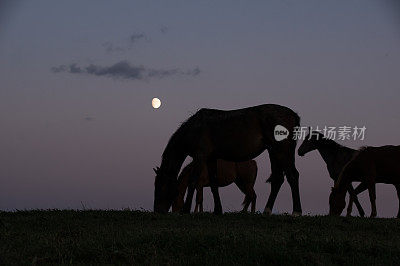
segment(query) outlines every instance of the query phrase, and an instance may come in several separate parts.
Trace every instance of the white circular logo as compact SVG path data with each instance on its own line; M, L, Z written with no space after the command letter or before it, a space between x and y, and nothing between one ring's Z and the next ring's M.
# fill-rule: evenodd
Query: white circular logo
M284 127L280 125L276 125L274 129L274 136L276 141L281 141L287 138L289 134L289 131Z

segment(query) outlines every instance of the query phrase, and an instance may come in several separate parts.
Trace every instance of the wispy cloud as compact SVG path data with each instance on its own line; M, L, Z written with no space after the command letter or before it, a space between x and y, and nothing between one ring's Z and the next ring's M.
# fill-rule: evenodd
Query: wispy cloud
M118 79L141 80L145 80L155 78L159 79L174 76L197 76L201 71L198 67L192 68L194 69L183 70L179 68L165 69L158 69L150 68L140 65L133 65L126 61L121 61L109 66L103 66L92 64L82 67L74 63L67 65L62 65L50 68L52 72L57 73L64 72L74 74L84 74L96 76L103 76Z
M84 117L84 120L90 122L95 120L95 118L93 117L91 117L87 116L89 117Z
M141 32L142 33L134 33L129 36L128 41L127 39L123 45L117 45L112 42L106 42L101 45L105 48L106 52L123 52L132 49L134 45L135 44L140 41L149 41L149 39L145 33Z
M110 53L113 52L122 52L126 51L126 48L116 45L111 42L106 42L101 45L105 48L106 52Z
M169 28L165 26L164 26L160 28L160 32L165 34L166 33L168 32Z
M131 44L132 44L142 39L146 40L147 38L145 34L143 33L135 33L131 35L129 39Z

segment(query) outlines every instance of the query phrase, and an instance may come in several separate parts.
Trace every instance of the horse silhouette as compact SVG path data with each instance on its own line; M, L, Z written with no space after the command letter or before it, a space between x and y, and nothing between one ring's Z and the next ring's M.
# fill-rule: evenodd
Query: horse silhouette
M214 198L214 213L222 213L222 207L219 200L217 180L215 179L217 167L216 162L219 159L236 162L247 161L256 157L267 149L270 155L271 167L271 175L268 180L271 184L271 191L264 213L271 213L275 200L286 175L287 179L292 191L293 213L298 214L302 213L298 182L299 174L295 166L295 157L296 141L293 137L294 128L300 126L300 117L292 110L286 107L274 104L266 104L257 106L227 111L212 109L201 109L181 124L171 137L162 155L161 166L155 169L156 174L154 196L154 212L167 213L178 193L178 187L177 176L187 155L193 158L193 173L190 183L195 183L206 169L210 178L210 185ZM278 142L274 136L274 128L278 125L288 130L288 137ZM190 211L191 201L185 201L184 212Z
M332 140L327 138L322 134L318 132L309 130L308 134L298 149L298 155L303 156L309 152L314 150L318 150L318 151L325 162L330 176L333 181L336 182L343 168L359 151L348 147L343 146ZM350 184L348 188L349 193L354 200L349 203L347 211L347 216L350 216L352 211L352 202L354 201L358 210L359 214L363 217L365 213L359 201L352 185Z
M374 147L369 146L361 148L358 154L345 165L335 185L332 189L329 199L330 208L329 213L331 215L340 215L345 206L345 195L352 181L357 181L361 182L360 186L355 190L356 194L363 190L368 189L371 206L371 217L376 217L377 213L376 206L376 183L392 184L395 186L399 200L399 208L397 216L400 219L400 146L386 145L388 146Z
M254 190L254 186L257 175L257 165L256 161L252 160L244 162L232 162L221 160L217 160L217 170L216 179L218 187L224 187L229 185L235 183L240 190L245 194L245 198L243 202L243 211L247 211L251 202L251 212L255 213L256 198L256 194ZM190 162L181 172L178 178L178 188L179 192L177 197L172 204L172 211L174 212L181 211L183 207L185 194L188 187L187 201L189 197L193 197L194 190L196 189L196 199L195 212L203 212L203 187L207 187L210 186L210 182L208 174L200 177L196 184L188 184L193 171L194 162ZM206 173L206 168L204 172Z

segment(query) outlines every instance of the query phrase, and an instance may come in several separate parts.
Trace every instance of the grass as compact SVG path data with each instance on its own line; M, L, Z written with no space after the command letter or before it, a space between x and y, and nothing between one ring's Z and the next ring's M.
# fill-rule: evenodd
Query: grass
M184 264L202 265L211 264L230 265L234 264L311 265L341 265L345 264L362 265L398 265L400 258L400 221L396 219L380 219L315 216L292 217L287 215L277 215L267 216L260 214L227 213L218 217L212 214L188 215L158 215L150 212L132 211L112 211L90 210L83 211L63 210L35 210L33 211L0 212L0 265L23 264Z

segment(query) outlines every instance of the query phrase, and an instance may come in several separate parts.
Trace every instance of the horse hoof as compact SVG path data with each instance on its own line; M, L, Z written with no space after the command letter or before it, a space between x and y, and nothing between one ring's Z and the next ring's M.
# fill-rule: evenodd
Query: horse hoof
M267 215L271 215L272 214L272 210L270 208L266 207L263 213Z
M302 212L294 211L293 210L292 216L297 217L302 216Z

